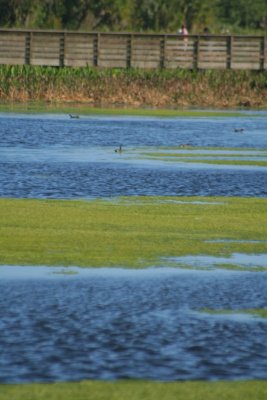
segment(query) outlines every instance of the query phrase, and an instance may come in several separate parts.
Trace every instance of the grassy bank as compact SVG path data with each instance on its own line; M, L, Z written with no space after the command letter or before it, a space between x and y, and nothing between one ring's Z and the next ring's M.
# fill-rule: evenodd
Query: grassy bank
M55 102L79 102L94 106L102 107L106 106L135 107L145 106L150 107L218 107L223 108L246 107L267 107L267 72L247 71L215 70L211 71L169 70L161 70L147 71L130 69L126 70L122 69L103 70L86 67L82 68L63 68L24 66L0 66L0 101L24 102L29 100Z
M74 383L38 384L26 385L0 385L0 400L75 400L177 400L261 400L267 398L267 381L229 382L185 382L163 383L136 381L107 382L95 381L84 381L86 382Z
M249 253L267 253L267 226L261 222L267 220L267 199L245 198L224 198L144 197L132 197L113 200L76 201L0 199L0 256L1 264L38 265L114 266L139 267L162 264L161 258L204 254L230 256L233 252Z

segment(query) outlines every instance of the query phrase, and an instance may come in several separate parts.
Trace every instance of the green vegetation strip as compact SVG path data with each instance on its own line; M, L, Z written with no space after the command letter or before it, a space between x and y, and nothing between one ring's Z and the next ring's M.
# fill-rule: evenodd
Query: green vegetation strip
M142 153L141 156L150 158L155 159L159 159L163 161L173 162L194 163L200 163L222 165L229 165L236 166L234 165L247 166L256 166L267 167L267 161L261 159L267 155L263 150L257 154L250 154L249 152L246 154L235 154L233 151L233 154L218 154L210 152L210 154L202 154L195 152L194 154L191 148L191 153L165 153L161 152L159 153L153 152L149 153L149 152ZM244 157L252 157L255 159L251 160L249 159L245 160ZM235 157L237 159L228 159L231 157ZM261 158L260 160L256 160L257 157ZM243 149L243 151L248 151L247 149ZM198 148L195 149L198 150Z
M184 382L162 383L156 382L134 381L102 382L100 381L83 381L85 382L69 383L37 384L15 385L0 385L0 400L86 400L185 400L262 400L267 398L267 381L204 382Z
M97 200L89 201L10 199L0 199L0 261L2 265L53 265L97 267L102 266L144 267L154 265L162 265L161 257L176 257L186 255L199 255L229 256L234 252L249 253L267 253L267 225L263 223L267 218L267 199L259 198L151 197L130 197L111 200ZM226 242L216 241L224 238Z
M197 118L198 117L246 117L246 114L239 111L205 110L178 109L164 108L151 108L147 107L145 108L139 107L135 108L131 107L123 108L118 106L116 107L96 107L91 104L85 104L77 102L73 103L57 102L43 102L39 101L31 102L7 102L2 101L0 104L0 112L26 113L33 114L40 113L61 114L70 114L74 113L81 117L86 116L102 115L105 116L126 116L172 118L178 117L182 118L191 117ZM260 115L255 112L251 116L256 117Z
M263 318L267 318L267 309L242 309L238 310L222 309L202 309L201 312L217 315L232 314L241 314L239 313L245 314L249 314L249 315L258 317Z
M33 102L37 100L42 107L50 104L49 110L53 111L74 112L89 114L94 113L106 113L117 114L116 107L120 107L119 114L134 115L181 116L204 115L195 109L198 107L207 110L204 114L212 116L241 116L245 114L237 110L246 108L263 109L267 107L267 80L266 73L262 71L212 70L205 71L178 69L174 70L162 69L151 70L124 68L103 69L91 67L72 68L66 67L48 67L25 65L1 65L0 70L0 100L6 102L6 107L20 102L26 106L28 101L33 112ZM227 108L236 109L235 112L220 111ZM186 107L190 107L197 111L188 111ZM76 109L77 103L80 103L81 107ZM252 115L260 115L256 110ZM215 108L219 111L208 111Z

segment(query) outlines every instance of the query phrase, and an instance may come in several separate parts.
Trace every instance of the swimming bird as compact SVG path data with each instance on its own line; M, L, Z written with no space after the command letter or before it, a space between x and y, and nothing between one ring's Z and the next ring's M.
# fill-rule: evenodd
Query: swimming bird
M244 131L244 128L236 128L235 127L234 132L239 132L240 133Z
M69 114L70 118L74 119L78 119L79 117L79 115L73 114Z
M117 148L113 151L121 153L122 151L122 145L120 145L119 148Z

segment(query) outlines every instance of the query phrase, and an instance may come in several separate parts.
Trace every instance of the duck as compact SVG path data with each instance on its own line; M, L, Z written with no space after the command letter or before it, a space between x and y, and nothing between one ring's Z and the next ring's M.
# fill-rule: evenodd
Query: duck
M240 133L244 131L244 128L236 128L235 127L234 132L239 132Z
M73 119L78 119L79 117L79 115L73 114L69 114L69 117Z
M122 152L122 145L120 145L118 149L117 147L114 151L120 153Z

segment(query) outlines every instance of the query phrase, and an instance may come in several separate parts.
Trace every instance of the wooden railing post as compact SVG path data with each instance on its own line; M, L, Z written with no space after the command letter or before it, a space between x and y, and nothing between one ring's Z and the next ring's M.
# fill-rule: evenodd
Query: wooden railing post
M165 35L161 38L160 43L160 68L165 68L166 64L165 54L166 40L166 35Z
M265 65L266 49L266 39L265 37L261 37L260 40L260 70L264 70L265 69Z
M66 43L65 37L65 33L64 33L60 36L59 41L59 66L62 67L65 65L65 41Z
M131 68L132 66L132 50L133 36L134 35L130 34L127 40L127 44L126 57L126 64L127 68Z
M233 37L231 36L229 36L226 38L227 42L227 52L226 63L226 67L227 69L231 69L232 67L232 53L233 41Z
M26 34L25 41L25 63L26 65L30 65L31 63L31 50L32 38L32 34L31 32L27 32Z
M200 45L199 47L200 37L198 36L196 36L194 42L194 47L193 54L194 52L193 61L193 67L194 69L198 69L199 65L199 59Z
M93 51L94 56L93 57L93 64L95 67L99 66L99 54L100 38L100 33L97 33L94 38Z

